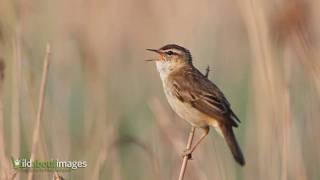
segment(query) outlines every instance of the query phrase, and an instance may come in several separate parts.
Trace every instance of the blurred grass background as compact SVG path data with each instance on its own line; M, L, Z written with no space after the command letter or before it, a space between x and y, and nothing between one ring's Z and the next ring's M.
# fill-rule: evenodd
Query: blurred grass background
M246 158L247 164L243 169L234 162L224 141L214 130L195 152L186 175L186 180L197 179L205 180L214 179L228 180L239 179L254 180L279 179L320 180L320 142L319 100L320 94L319 42L320 34L319 14L320 2L316 0L261 0L227 1L153 0L95 0L91 1L79 0L30 0L0 0L0 69L1 73L0 92L0 179L27 179L27 172L15 172L9 161L11 156L28 158L35 152L35 159L86 160L89 167L69 172L57 172L66 179L111 179L115 180L130 179L177 179L182 159L180 155L185 146L190 126L174 114L165 99L159 77L154 64L142 61L155 55L146 52L145 48L158 48L169 43L175 43L191 49L195 64L203 73L208 64L211 69L209 76L224 92L242 123L235 131ZM43 62L47 41L52 45L43 116L40 125L39 145L32 151L32 137L35 130L36 115ZM35 172L32 179L52 179L54 172Z

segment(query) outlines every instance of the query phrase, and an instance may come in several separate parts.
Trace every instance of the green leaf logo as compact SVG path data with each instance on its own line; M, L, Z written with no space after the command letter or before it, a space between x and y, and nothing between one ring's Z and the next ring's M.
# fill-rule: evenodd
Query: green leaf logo
M11 158L12 164L14 168L19 168L20 166L20 160L18 159L15 160L12 156Z
M14 166L20 166L20 160L15 160L14 164L16 165Z

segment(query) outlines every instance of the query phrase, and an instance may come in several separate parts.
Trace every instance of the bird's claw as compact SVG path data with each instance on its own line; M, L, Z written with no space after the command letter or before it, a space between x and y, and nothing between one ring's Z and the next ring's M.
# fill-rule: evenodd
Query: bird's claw
M190 149L186 149L182 152L182 156L183 158L186 157L189 159L187 160L192 160L192 150Z

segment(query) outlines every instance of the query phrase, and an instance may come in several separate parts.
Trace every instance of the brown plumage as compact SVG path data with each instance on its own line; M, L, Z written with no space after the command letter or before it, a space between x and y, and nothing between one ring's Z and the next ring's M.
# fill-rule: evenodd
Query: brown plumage
M197 69L193 66L191 54L188 50L180 46L171 44L163 47L158 50L151 49L151 51L159 53L162 57L157 61L157 68L160 73L165 93L169 103L175 112L182 118L189 122L193 126L205 130L205 133L190 151L189 154L193 151L200 142L205 138L209 131L209 126L215 127L215 128L225 139L236 161L241 165L246 164L240 148L237 142L232 128L237 127L240 121L231 109L230 104L220 89Z
M201 73L193 66L184 66L179 69L177 69L170 74L167 81L171 83L172 88L175 92L175 95L186 103L190 103L193 107L206 114L220 121L225 124L236 127L238 126L236 121L240 122L240 120L235 116L230 107L230 104L225 97L218 87L214 84ZM168 87L170 85L168 82Z
M232 127L238 127L237 122L241 122L238 118L233 112L228 101L224 95L217 86L208 79L200 72L195 67L191 66L184 66L179 69L174 70L167 78L167 85L170 86L170 82L172 87L167 89L172 89L175 97L184 103L188 103L194 108L218 121L219 127L217 127L222 134L226 141L235 159L239 164L244 165L245 163L241 150L235 138Z

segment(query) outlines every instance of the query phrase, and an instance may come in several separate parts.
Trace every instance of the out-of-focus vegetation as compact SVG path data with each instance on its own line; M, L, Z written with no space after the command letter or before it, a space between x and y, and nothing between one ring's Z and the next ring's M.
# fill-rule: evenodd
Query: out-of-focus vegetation
M52 45L43 116L40 123L39 146L34 149L35 159L86 160L89 167L69 172L57 172L67 179L111 179L115 180L130 179L148 180L177 179L182 159L180 155L185 146L190 126L173 113L164 96L160 80L154 64L142 60L155 56L145 51L146 48L157 48L169 43L175 43L189 48L193 55L195 65L204 72L208 64L211 69L209 76L224 92L242 123L235 131L246 158L247 165L241 169L234 161L224 141L214 130L195 152L186 175L186 180L196 179L207 180L211 179L228 180L240 179L253 180L275 180L279 179L315 180L320 178L320 130L320 100L319 38L320 34L320 0L285 0L275 1L261 0L227 1L143 0L97 0L91 1L69 0L16 1L0 0L0 71L4 74L0 82L0 179L27 179L28 173L24 172L15 173L10 161L10 156L29 158L32 152L32 138L35 128L41 76L47 41ZM54 172L34 172L33 179L52 179Z

